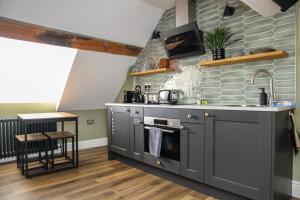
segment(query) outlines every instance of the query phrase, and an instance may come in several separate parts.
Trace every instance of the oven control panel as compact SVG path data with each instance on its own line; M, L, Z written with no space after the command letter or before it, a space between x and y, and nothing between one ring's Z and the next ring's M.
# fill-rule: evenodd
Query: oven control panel
M154 126L159 126L173 128L180 128L180 120L178 119L162 118L150 117L146 117L145 115L144 120L144 124Z

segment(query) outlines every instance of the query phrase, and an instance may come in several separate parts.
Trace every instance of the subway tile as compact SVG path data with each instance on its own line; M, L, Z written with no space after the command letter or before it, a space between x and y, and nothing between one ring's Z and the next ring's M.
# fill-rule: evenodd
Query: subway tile
M295 28L295 9L293 8L284 13L281 13L271 17L264 17L259 14L243 3L237 0L229 0L229 3L236 8L236 13L231 19L227 20L222 19L224 8L227 2L220 0L196 0L196 16L198 27L204 31L211 31L220 25L225 26L229 26L236 35L232 39L241 38L242 40L229 46L226 50L226 55L231 56L234 51L242 48L246 53L259 47L271 47L289 52L289 58L263 61L210 68L199 66L200 61L204 61L212 58L211 52L207 51L205 55L181 59L176 61L172 61L172 66L176 66L177 70L171 73L152 75L145 77L138 77L134 78L136 84L152 83L153 92L165 87L170 88L177 88L185 91L185 96L195 98L196 93L200 93L209 100L209 104L239 104L248 103L255 104L259 103L259 88L264 87L269 92L269 78L259 75L255 81L255 85L251 85L250 81L255 71L259 69L265 69L271 72L275 80L274 81L279 100L295 100L295 78L296 64L295 51L296 47ZM154 56L158 59L167 57L163 44L158 40L149 40L146 44L144 52L137 60L135 64L136 68L141 70L146 62ZM175 9L173 8L166 11L162 16L156 28L162 32L175 27Z

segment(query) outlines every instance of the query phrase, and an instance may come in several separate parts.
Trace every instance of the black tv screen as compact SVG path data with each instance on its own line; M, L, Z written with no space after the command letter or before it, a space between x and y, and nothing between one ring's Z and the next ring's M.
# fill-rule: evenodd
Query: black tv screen
M197 25L194 21L193 23L188 24L168 31L162 35L163 42L169 59L178 59L192 56L201 55L205 54L205 51L203 43L203 32L199 30Z

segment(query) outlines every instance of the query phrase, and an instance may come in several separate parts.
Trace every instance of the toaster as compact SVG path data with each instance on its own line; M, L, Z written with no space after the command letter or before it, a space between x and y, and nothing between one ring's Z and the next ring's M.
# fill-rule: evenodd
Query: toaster
M179 100L180 102L181 96L181 91L179 90L160 90L158 94L159 98L159 103L162 104L178 104Z

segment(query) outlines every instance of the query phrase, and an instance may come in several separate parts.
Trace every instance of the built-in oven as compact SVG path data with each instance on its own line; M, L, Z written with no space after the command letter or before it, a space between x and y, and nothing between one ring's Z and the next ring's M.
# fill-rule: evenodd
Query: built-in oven
M158 118L154 117L144 117L144 149L145 153L149 153L149 131L152 127L156 127L161 129L162 133L162 140L161 145L160 158L163 158L175 161L180 162L180 120L178 119Z

